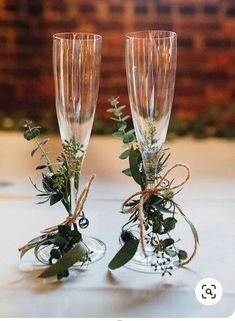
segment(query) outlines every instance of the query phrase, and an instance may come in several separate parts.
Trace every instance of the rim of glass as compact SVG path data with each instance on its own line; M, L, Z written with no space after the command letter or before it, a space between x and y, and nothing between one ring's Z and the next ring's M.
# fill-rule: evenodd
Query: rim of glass
M62 33L57 33L53 34L53 39L64 40L68 40L83 41L87 41L102 40L102 36L97 34L82 32L60 32ZM93 38L89 39L90 38L84 39L75 38L75 39L67 37L65 37L70 35L70 36L74 35L76 36L80 35L87 36L93 36Z
M168 39L177 37L177 36L176 32L172 31L164 30L144 30L140 31L136 31L130 32L125 35L127 39L139 39L143 40L154 39ZM155 33L153 36L149 37L147 37L148 33ZM161 37L161 33L163 34Z

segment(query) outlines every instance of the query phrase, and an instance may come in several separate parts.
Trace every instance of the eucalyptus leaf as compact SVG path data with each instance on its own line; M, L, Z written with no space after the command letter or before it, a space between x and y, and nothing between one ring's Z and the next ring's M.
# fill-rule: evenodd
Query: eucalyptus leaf
M36 168L36 170L40 170L48 167L48 164L40 164L42 165L38 165Z
M39 145L42 146L46 144L49 140L48 138L45 139L39 142Z
M55 235L54 242L54 244L60 248L61 249L65 247L67 245L68 241L63 237L59 235Z
M139 244L139 240L135 239L130 239L132 240L127 241L117 253L108 265L109 269L113 270L119 268L124 265L129 261L132 259L136 252Z
M122 106L116 108L116 110L121 111L126 108L126 105L122 105Z
M110 113L114 113L116 109L114 108L110 108L106 110L106 111Z
M33 157L36 152L39 148L40 147L38 147L34 148L31 152L31 156Z
M128 115L126 117L125 115L122 119L122 121L125 121L129 118L131 117Z
M129 149L125 151L120 154L119 159L125 159L129 157L130 150Z
M39 127L36 127L29 129L24 132L24 138L29 141L34 139L35 138L40 135L40 131Z
M37 205L43 204L49 201L50 198L46 198L46 199L42 201L36 202Z
M174 217L171 217L164 219L163 223L164 229L164 233L166 233L174 229L177 222L177 221Z
M121 126L117 129L122 132L127 128L127 125L126 124L122 124L121 122Z
M64 272L66 270L77 262L82 261L84 257L87 253L87 249L84 244L80 242L66 253L54 264L50 266L42 272L39 276L41 278L46 278L54 276Z
M127 176L131 177L132 175L130 168L128 168L124 170L121 172Z
M67 237L70 235L71 231L71 226L69 225L58 225L58 230L61 235L66 238Z
M130 143L134 141L135 139L135 137L132 132L127 132L123 137L123 143Z
M115 105L119 104L119 100L118 102L119 97L115 98L114 99L113 97L109 99L109 101L112 106L117 106Z
M168 249L165 251L167 255L171 257L175 257L177 254L177 252L176 251L171 249Z
M63 196L64 195L57 193L59 194L52 194L50 198L50 206L51 206L62 200Z
M119 131L115 132L111 135L114 137L122 137L123 135L123 133Z
M82 239L82 234L77 230L73 230L71 231L69 236L70 236L73 242L77 243L81 241Z
M164 249L174 244L174 240L172 238L169 238L162 240L162 244L164 248Z
M133 147L134 146L132 146L129 153L129 161L130 169L132 176L136 182L137 184L142 185L142 177L141 173L139 169L138 159L138 155L135 151Z
M115 121L118 122L121 120L118 118L111 117L109 118Z
M46 192L55 192L54 188L53 187L53 180L55 175L54 175L51 173L46 173L48 174L43 174L42 184L44 189L45 189Z
M187 259L188 255L186 251L182 250L179 250L178 255L178 256L180 260L184 260Z

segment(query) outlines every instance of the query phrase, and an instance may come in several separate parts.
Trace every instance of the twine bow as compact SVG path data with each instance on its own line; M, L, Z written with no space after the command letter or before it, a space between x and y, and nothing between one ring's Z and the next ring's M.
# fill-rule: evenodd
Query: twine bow
M74 212L72 215L67 216L67 218L61 223L45 229L41 231L41 233L46 235L52 233L56 233L58 230L58 225L66 225L66 224L70 225L74 223L80 215L82 211L86 200L92 183L95 178L95 174L93 174L90 178L88 183L86 186L83 190L78 199L76 205ZM19 248L19 251L21 251L34 244L29 242L28 244ZM37 242L34 243L37 244Z
M134 211L138 211L138 217L140 233L140 242L143 254L147 257L145 246L144 237L144 223L143 208L144 204L148 201L151 196L157 193L166 192L166 187L162 187L162 184L170 172L172 172L176 167L181 167L185 168L187 173L185 179L181 183L171 186L167 187L167 192L170 192L181 187L189 180L190 176L190 171L189 167L185 164L181 163L177 163L168 170L166 172L161 178L156 185L152 188L147 188L143 191L139 191L133 194L124 201L122 205L122 213L127 214L133 213ZM197 243L195 238L195 243L194 250L192 256L188 260L181 264L182 265L188 264L196 253L197 247ZM136 197L136 196L140 196L140 201L132 206L128 206L128 203ZM179 212L184 218L189 225L191 223L187 218L180 208L176 203L175 205ZM190 226L192 229L191 225Z

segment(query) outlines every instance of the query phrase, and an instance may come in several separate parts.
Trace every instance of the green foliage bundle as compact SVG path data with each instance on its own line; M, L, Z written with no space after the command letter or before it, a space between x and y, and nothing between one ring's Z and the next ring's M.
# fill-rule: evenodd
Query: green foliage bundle
M62 144L63 149L62 153L58 156L56 164L51 162L49 156L49 152L44 149L49 139L38 141L40 133L40 127L34 126L31 121L27 121L24 126L24 138L28 141L33 141L36 145L31 154L32 158L35 153L41 153L41 163L36 168L36 170L45 170L42 174L42 187L40 190L37 185L31 181L36 190L40 193L36 195L39 199L38 204L49 202L51 206L59 202L63 204L66 210L68 217L72 217L72 201L70 183L70 179L72 176L76 190L78 188L81 164L80 159L83 152L83 146L77 142L72 138ZM70 223L65 220L62 224L50 229L43 231L41 235L35 238L18 250L21 252L21 258L30 250L34 250L35 257L39 262L50 265L38 277L47 278L55 275L59 280L69 275L69 268L77 262L81 266L90 261L90 252L83 241L82 235L78 228L77 222ZM82 229L88 226L88 221L84 216L79 219L79 225ZM49 251L48 262L46 262L42 255L44 251Z
M143 214L144 242L151 251L155 258L152 264L153 271L160 271L163 276L167 273L171 275L171 271L173 268L172 261L174 261L174 265L180 266L188 263L196 253L197 246L199 242L197 232L194 226L182 211L179 205L174 201L174 197L179 191L175 192L172 186L173 181L169 181L167 178L163 178L162 171L166 168L168 159L170 155L165 148L161 153L156 165L155 178L156 182L161 182L160 191L151 194L147 199L142 208ZM122 171L125 175L132 177L139 186L142 192L135 194L145 193L147 186L143 162L138 144L136 140L134 129L128 129L127 122L128 116L124 116L123 112L126 106L119 106L118 98L108 99L112 107L106 111L114 115L110 118L115 121L117 125L117 129L113 134L114 137L118 137L122 139L124 150L119 157L121 159L129 159L129 167ZM141 196L138 198L134 197L130 197L123 207L121 212L125 213L124 208L129 208L129 220L122 228L120 236L122 247L114 257L109 264L109 268L113 270L118 268L126 264L133 258L141 244L141 235L137 230L140 224L139 220L139 216ZM177 215L181 215L189 225L194 237L194 251L189 259L186 251L177 247L177 240L172 237L171 233L176 227L178 220L176 219Z

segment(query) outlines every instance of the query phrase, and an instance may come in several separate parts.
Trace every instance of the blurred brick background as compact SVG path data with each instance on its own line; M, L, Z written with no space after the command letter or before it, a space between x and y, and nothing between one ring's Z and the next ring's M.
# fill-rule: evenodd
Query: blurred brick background
M214 118L219 117L217 106L222 106L226 112L222 116L229 125L234 116L235 84L235 0L101 0L0 0L0 112L8 127L12 126L8 116L24 118L25 116L39 118L43 125L55 121L53 76L52 71L52 34L58 32L75 31L100 33L103 37L103 52L100 90L97 113L101 118L106 117L107 99L110 95L121 96L122 102L128 103L125 75L124 58L124 34L130 31L152 29L175 30L178 35L178 65L175 96L173 111L175 116L184 121L203 118L208 110L214 110Z

